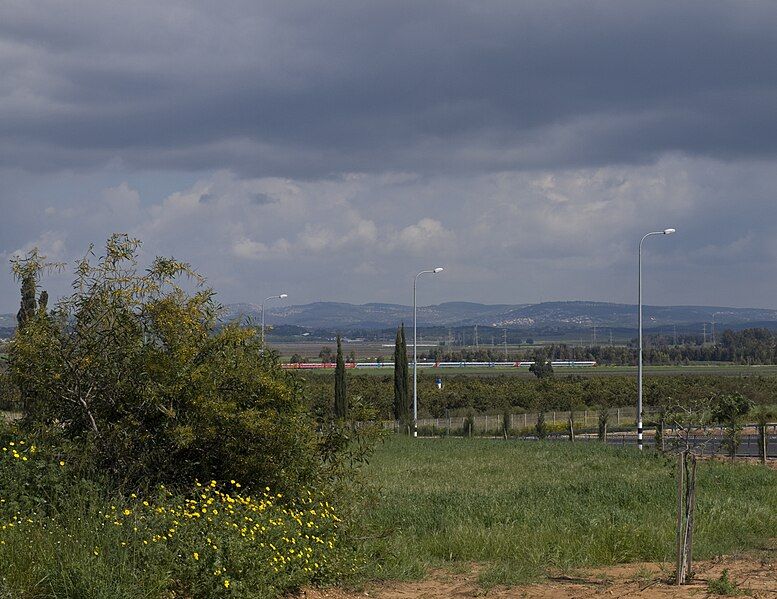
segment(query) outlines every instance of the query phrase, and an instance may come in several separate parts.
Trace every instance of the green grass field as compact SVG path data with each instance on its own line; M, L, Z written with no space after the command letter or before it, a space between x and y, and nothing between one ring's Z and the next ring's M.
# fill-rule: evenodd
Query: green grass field
M376 579L421 577L429 567L467 568L473 561L483 566L479 579L486 588L495 584L515 584L542 577L549 569L569 572L582 567L644 561L671 561L674 543L675 496L673 461L650 452L639 454L634 449L616 449L593 444L577 444L448 439L415 441L404 438L390 438L377 452L366 474L379 491L364 510L368 553L366 577ZM770 538L777 537L777 471L751 465L703 462L699 469L695 557L702 558L742 550L757 549Z

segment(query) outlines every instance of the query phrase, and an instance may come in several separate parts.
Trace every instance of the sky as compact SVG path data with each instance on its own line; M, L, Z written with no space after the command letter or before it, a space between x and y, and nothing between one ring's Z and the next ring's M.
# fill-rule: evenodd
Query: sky
M637 245L643 233L675 227L677 235L649 238L644 247L646 303L777 308L777 3L772 1L660 0L426 1L206 1L4 0L0 5L0 312L16 311L20 294L7 266L12 257L36 247L50 259L70 263L117 231L143 240L142 260L161 254L185 260L206 277L222 303L253 302L285 291L291 304L323 301L412 303L412 280L417 271L443 265L444 272L419 283L419 304L466 300L487 303L530 303L553 300L636 302ZM69 291L70 273L41 281L54 297Z

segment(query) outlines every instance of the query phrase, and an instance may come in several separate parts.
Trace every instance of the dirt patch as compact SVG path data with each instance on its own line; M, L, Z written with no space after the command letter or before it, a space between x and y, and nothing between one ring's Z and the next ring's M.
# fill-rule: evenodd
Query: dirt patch
M385 583L368 586L360 592L333 589L305 591L300 597L308 599L352 599L370 597L381 599L429 599L487 597L496 599L580 599L595 597L620 599L639 598L676 599L714 597L708 590L708 582L719 578L724 569L728 570L728 577L744 595L762 599L777 599L777 568L774 563L775 551L770 551L759 557L725 557L695 564L695 577L693 583L679 588L670 584L672 566L668 564L640 563L593 569L569 575L550 576L546 582L519 587L505 588L499 587L485 591L477 583L477 566L464 574L435 569L424 581Z

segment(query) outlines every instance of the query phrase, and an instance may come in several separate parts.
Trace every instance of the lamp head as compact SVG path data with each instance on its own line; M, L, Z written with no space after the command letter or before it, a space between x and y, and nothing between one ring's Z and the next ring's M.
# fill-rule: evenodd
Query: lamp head
M664 234L667 235L674 234L676 231L676 229L672 228L668 228L663 231Z
M438 273L443 271L445 269L442 267L437 267L433 269L433 273L437 274Z
M278 296L280 299L284 299L288 297L288 295L284 293L283 293Z

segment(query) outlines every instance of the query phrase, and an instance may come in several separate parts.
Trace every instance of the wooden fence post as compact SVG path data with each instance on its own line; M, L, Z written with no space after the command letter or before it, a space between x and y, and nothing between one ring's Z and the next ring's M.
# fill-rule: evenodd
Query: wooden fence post
M692 560L693 532L695 505L696 464L696 455L690 454L690 466L688 470L687 477L686 514L685 555L684 580L692 575Z
M685 475L685 452L681 450L678 454L677 483L677 509L676 532L676 585L681 585L684 580L683 567L684 569L683 542L684 533L683 520L684 513L683 498L684 496L683 491Z

